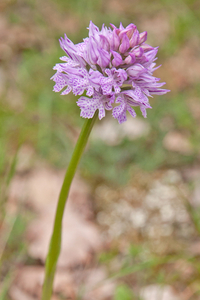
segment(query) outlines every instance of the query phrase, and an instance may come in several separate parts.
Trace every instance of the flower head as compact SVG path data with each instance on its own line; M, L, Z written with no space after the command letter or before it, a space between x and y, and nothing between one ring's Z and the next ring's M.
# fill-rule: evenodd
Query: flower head
M62 91L62 96L71 92L76 95L81 95L85 92L88 97L82 96L78 99L77 104L81 110L81 116L85 118L92 118L96 110L99 110L99 119L103 119L106 110L112 110L112 114L114 118L118 119L119 123L126 121L126 114L127 110L134 118L137 115L132 107L139 106L143 116L146 117L146 109L151 107L148 100L153 94L162 95L170 90L160 88L166 83L158 83L159 79L153 76L153 71L157 69L155 62L158 47L154 48L146 44L147 32L139 33L135 24L130 24L125 28L120 24L119 29L111 24L111 28L108 28L103 25L101 30L90 21L89 28L89 37L85 38L82 43L75 44L66 37L60 39L60 45L67 55L60 58L64 62L55 65L54 69L56 72L52 78L55 82L54 91L58 92Z

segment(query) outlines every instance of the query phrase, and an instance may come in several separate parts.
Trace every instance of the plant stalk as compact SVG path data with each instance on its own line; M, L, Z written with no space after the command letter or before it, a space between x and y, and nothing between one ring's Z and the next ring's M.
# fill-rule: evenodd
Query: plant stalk
M62 225L62 220L67 199L72 181L76 171L79 162L88 140L89 136L98 114L96 110L94 117L91 119L86 119L80 134L73 153L67 170L64 179L62 187L60 193L58 201L53 230L50 243L45 265L45 277L42 292L42 296L41 300L50 300L52 294L54 277L56 269L57 261L60 253L61 247Z

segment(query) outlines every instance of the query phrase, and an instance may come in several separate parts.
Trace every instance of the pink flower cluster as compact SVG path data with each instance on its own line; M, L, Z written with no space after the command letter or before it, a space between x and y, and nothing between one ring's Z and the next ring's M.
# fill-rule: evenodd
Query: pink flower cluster
M56 74L51 78L55 81L54 91L59 92L63 90L61 94L65 95L72 91L76 95L81 95L86 91L86 96L82 96L78 99L77 103L81 110L81 116L84 118L92 118L97 109L99 112L99 119L103 119L106 110L112 110L112 114L114 118L118 119L119 123L126 121L126 110L135 118L136 114L133 107L139 106L143 116L146 117L146 109L151 107L148 100L153 94L162 95L170 91L160 88L166 83L158 83L159 79L153 76L153 72L158 68L155 63L158 47L154 48L146 44L147 32L139 33L135 24L130 24L125 28L120 24L119 29L111 24L112 29L108 28L103 25L101 30L90 21L89 30L89 37L85 38L82 43L74 44L66 37L60 39L60 45L67 55L60 58L63 62L55 65Z

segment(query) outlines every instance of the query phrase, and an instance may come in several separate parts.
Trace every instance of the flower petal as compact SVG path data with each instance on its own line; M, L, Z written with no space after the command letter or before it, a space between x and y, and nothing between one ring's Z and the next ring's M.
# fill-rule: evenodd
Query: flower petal
M118 53L114 51L111 51L111 54L112 52L114 59L113 57L112 63L114 67L118 67L122 62L123 61L121 55Z
M126 34L123 34L120 46L119 47L120 54L121 52L122 54L126 52L129 48L130 47L129 40L129 39Z
M110 62L110 55L106 50L102 49L100 50L99 51L99 56L97 62L98 65L102 68L104 68L108 66Z

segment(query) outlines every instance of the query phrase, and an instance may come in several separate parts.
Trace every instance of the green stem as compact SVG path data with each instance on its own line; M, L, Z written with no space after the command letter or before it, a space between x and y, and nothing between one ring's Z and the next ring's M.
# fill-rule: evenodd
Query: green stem
M86 119L80 134L67 170L65 176L59 197L57 207L54 224L53 231L50 243L47 257L45 267L45 277L43 287L41 300L50 300L52 293L54 276L55 274L57 262L60 252L61 246L62 220L65 206L69 192L72 181L82 154L84 150L89 136L93 126L97 117L97 111L92 119Z

